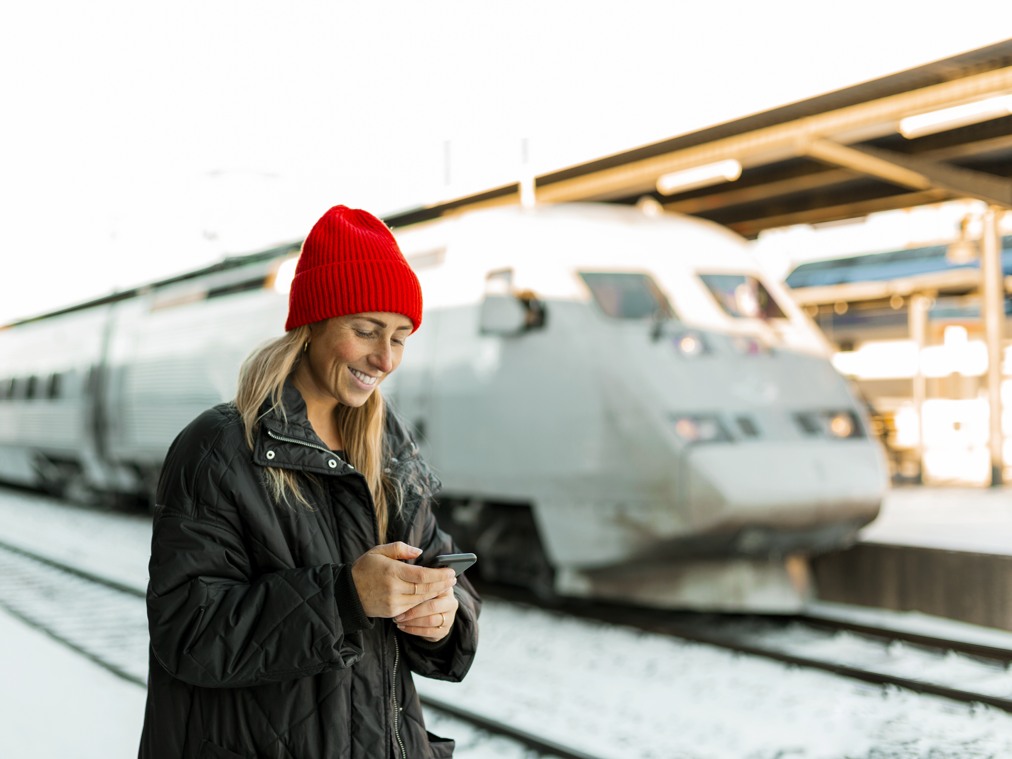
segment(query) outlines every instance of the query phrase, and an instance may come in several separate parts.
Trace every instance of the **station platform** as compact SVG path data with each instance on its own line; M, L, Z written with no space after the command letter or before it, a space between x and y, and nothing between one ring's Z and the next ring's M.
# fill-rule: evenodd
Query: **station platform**
M909 611L1012 632L1012 486L986 488L922 486L897 486L888 493L878 518L863 530L857 544L849 549L816 557L811 563L818 601L840 603L897 611Z

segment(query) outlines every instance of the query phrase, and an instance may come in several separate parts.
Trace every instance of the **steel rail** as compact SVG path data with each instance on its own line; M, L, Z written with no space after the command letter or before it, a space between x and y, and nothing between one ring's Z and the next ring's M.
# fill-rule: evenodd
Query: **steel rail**
M626 626L794 665L819 670L878 685L891 685L919 693L939 696L965 703L982 703L1012 713L1012 685L1008 697L951 686L920 677L909 677L851 663L843 663L790 650L789 644L782 648L750 638L747 632L727 632L732 627L750 619L760 620L768 626L779 626L785 629L791 624L802 624L829 632L846 631L871 639L884 646L898 642L910 644L930 653L942 655L950 651L972 657L984 667L993 666L996 672L1012 664L1012 650L972 642L915 633L864 623L838 622L834 618L793 615L784 616L703 614L630 606L617 603L557 600L546 604L531 594L518 589L481 584L479 588L483 595L517 603L524 603L561 614Z
M928 634L823 616L816 614L800 614L793 617L795 621L815 627L836 631L845 630L868 636L909 643L927 648L953 651L982 659L991 660L1007 665L1012 664L1012 649L993 645Z
M943 697L965 703L981 703L993 706L1007 712L1012 712L1012 698L997 696L935 683L924 679L900 676L869 668L835 662L820 658L793 653L768 646L752 644L744 640L672 626L668 633L695 642L717 646L728 650L766 658L795 665L824 671L878 685L892 685L916 692Z
M143 600L144 594L132 587L4 542L0 544L0 605L13 616L126 681L146 688L146 678L140 674L147 670L147 662L124 662L118 655L125 651L124 643L146 651L147 629Z

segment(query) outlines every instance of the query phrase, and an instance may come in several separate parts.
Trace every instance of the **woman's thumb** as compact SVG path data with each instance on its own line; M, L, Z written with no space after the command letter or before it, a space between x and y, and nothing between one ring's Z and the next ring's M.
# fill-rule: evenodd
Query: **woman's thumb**
M422 553L421 549L399 541L377 546L370 551L378 553L389 558L397 560L404 560L416 558Z

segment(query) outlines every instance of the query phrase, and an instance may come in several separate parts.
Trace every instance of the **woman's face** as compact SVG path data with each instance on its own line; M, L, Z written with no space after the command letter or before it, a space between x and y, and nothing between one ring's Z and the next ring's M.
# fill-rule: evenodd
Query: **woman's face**
M296 371L295 381L308 403L335 403L355 407L361 407L383 380L398 367L402 358L405 342L413 327L412 322L404 315L385 312L368 312L334 318L312 325L309 347Z

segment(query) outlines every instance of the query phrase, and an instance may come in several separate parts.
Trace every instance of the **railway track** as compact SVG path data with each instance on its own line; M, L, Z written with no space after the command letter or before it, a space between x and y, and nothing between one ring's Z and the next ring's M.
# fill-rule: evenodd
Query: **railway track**
M125 680L140 686L146 686L148 639L144 594L138 590L4 543L0 543L0 605L13 615Z
M875 684L898 687L968 703L984 703L1012 713L1012 674L1009 670L1012 652L925 636L911 636L891 630L875 630L865 626L859 630L801 616L789 619L748 618L740 620L714 620L677 624L671 628L673 633L685 638L801 666L811 667Z
M29 625L65 645L121 678L140 687L146 687L148 656L148 635L144 593L137 589L0 541L0 606ZM463 705L431 696L422 696L425 706L469 725L472 731L517 744L516 750L502 756L547 757L554 759L600 759L594 755L469 710Z
M485 656L470 677L458 686L418 679L432 732L456 737L459 757L514 759L542 756L654 757L750 756L770 758L785 754L822 756L826 745L838 747L840 756L1012 756L1012 712L980 703L967 707L955 701L919 695L928 689L869 685L808 661L778 666L783 656L733 656L724 652L744 649L734 641L715 640L714 632L740 635L746 644L765 647L802 637L790 626L801 620L729 618L598 607L585 603L553 607L482 584ZM6 505L0 498L0 542L19 547L21 555L49 556L51 568L72 562L71 573L90 582L91 573L134 585L103 602L77 600L86 592L64 576L47 582L32 574L19 577L13 597L11 557L0 557L0 605L19 608L22 619L37 607L58 612L54 624L33 623L53 636L64 635L73 647L99 662L109 661L105 652L132 645L115 639L129 626L139 629L140 653L122 658L136 662L134 683L146 676L147 639L141 597L150 535L146 521L70 507L38 497L27 504L18 493ZM851 646L851 634L867 630L826 629L823 621L809 620L824 651L791 651L809 658ZM494 722L452 717L458 708L476 711L530 731L526 743L506 737ZM923 642L890 633L878 649L881 659ZM924 662L902 656L909 669L940 670L963 659L942 654ZM954 683L965 692L978 692L981 668ZM126 605L137 609L134 626L114 600L126 594ZM975 654L1000 653L1001 635L978 636L980 641L1000 643L995 652L977 648ZM90 631L85 641L68 633L78 628ZM759 639L758 629L768 622L767 641ZM804 732L819 719L818 737ZM731 624L752 623L751 629L734 630ZM105 603L113 607L105 616L97 613ZM958 701L987 701L973 694ZM670 628L682 624L681 639ZM579 748L571 751L547 738ZM709 641L705 647L685 638ZM1004 698L1000 687L989 693Z
M671 612L610 604L562 602L554 607L562 613L638 628L790 664L817 669L879 685L892 686L969 703L984 703L1012 714L1012 649L869 624L801 615L789 616L727 615ZM489 595L496 591L483 589Z

